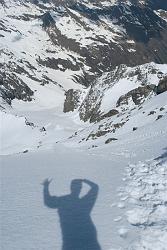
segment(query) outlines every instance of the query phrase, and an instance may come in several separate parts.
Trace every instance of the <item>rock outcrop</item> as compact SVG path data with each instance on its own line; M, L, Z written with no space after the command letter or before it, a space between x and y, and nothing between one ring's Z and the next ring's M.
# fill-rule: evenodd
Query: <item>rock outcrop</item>
M126 105L130 104L128 103L131 99L133 101L135 105L138 105L145 101L146 98L152 93L152 94L154 93L155 85L146 85L148 86L139 87L130 91L126 94L120 97L117 102L116 106L119 107L121 105Z
M163 93L163 92L167 91L167 76L165 77L161 80L160 81L156 89L156 93L159 94Z
M69 89L70 90L66 91L65 96L64 107L63 111L64 113L68 112L73 111L79 107L80 99L81 91L77 90Z

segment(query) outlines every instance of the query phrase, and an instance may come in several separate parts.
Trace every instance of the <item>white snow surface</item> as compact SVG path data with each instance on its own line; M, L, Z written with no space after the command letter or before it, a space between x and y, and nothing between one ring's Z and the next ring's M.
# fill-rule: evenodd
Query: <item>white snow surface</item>
M26 125L26 121L24 117L18 117L14 115L3 112L0 112L0 150L1 154L6 154L15 153L26 150L29 146L33 144L37 144L40 139L42 136L39 130L33 126L30 126Z

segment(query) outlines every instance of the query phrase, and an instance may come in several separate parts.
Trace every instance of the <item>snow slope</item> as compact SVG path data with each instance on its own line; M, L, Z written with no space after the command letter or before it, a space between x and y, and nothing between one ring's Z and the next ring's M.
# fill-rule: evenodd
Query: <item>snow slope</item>
M1 130L0 137L0 151L3 156L3 154L18 153L16 152L27 150L27 146L29 148L30 146L34 147L34 145L38 145L38 144L42 137L42 134L39 129L36 128L33 124L31 125L27 125L25 124L29 122L27 121L26 121L24 117L18 117L4 112L0 112L0 132Z
M79 121L76 114L71 114L65 115L59 114L51 109L34 111L20 110L20 116L23 111L30 121L35 123L38 127L46 126L47 133L43 138L40 147L28 148L28 152L22 153L15 153L16 146L13 145L13 153L8 154L1 156L1 214L2 226L1 243L2 249L9 250L21 249L25 250L36 249L60 250L62 243L62 234L60 229L59 218L56 210L45 207L43 201L41 182L46 178L53 178L50 188L51 194L61 196L69 193L70 184L72 180L77 178L88 179L96 183L99 187L99 191L98 198L91 214L94 223L97 231L98 240L102 250L121 249L143 249L162 250L166 249L166 146L167 130L165 125L167 122L166 112L161 119L150 123L145 123L137 130L128 132L119 136L119 140L107 145L100 139L97 140L98 148L87 149L92 145L92 141L82 145L77 143L79 138L75 137L71 141L65 138L76 131L84 130L87 125ZM167 92L148 101L143 108L147 110L152 106L158 107L166 103L166 98ZM24 122L22 118L17 118L22 128ZM82 195L87 192L87 186L84 184ZM29 132L24 133L27 142L29 136ZM16 144L21 145L19 140ZM61 142L56 143L57 139Z

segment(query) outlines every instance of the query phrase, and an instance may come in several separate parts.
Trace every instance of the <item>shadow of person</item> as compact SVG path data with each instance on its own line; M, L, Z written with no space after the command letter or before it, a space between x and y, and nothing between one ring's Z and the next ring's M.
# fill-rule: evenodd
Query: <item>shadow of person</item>
M49 185L51 181L47 179L43 183L44 187L43 191L44 199L44 204L50 208L57 209L59 215L62 234L63 243L62 250L99 250L101 249L97 239L97 234L96 229L91 219L90 213L95 203L98 193L98 185L86 179L82 180L80 179L76 179L71 182L71 192L69 195L58 197L50 195L49 190ZM86 183L90 188L86 195L81 198L78 198L82 188L82 183Z

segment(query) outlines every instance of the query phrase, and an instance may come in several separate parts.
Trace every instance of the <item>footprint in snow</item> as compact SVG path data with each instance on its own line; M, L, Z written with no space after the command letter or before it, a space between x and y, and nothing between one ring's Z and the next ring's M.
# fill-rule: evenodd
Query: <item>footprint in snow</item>
M126 196L123 196L125 197L121 197L120 199L121 201L125 201L130 197Z
M117 204L117 207L121 209L125 208L125 203L123 202L121 202Z
M122 220L122 218L123 217L119 216L115 218L114 221L114 222L118 222Z
M116 206L118 204L114 203L110 205L111 208Z
M127 239L128 234L128 230L125 228L120 228L118 231L118 233L120 237L125 239L126 237Z

